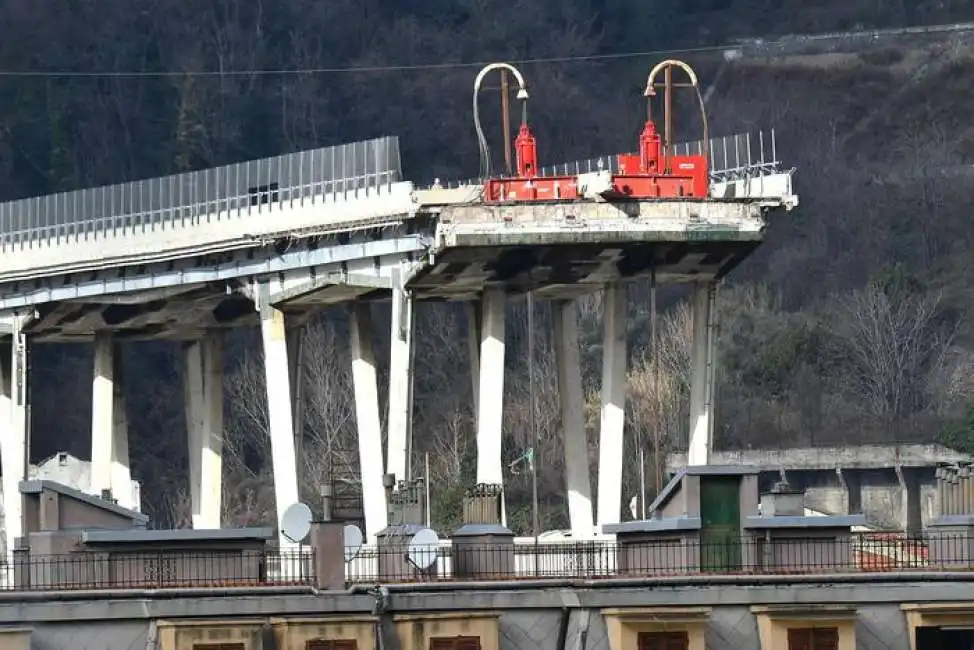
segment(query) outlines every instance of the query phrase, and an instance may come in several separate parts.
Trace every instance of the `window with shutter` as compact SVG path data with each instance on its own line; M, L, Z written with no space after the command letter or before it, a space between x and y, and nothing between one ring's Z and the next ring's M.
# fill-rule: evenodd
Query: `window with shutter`
M480 637L440 637L430 639L430 650L481 650Z
M830 627L826 628L793 628L788 630L788 646L789 650L838 650L839 633L838 628Z
M689 636L687 632L643 632L638 634L638 646L639 650L688 650L689 646Z
M307 642L305 646L306 650L357 650L357 644L355 640L336 640L314 639Z

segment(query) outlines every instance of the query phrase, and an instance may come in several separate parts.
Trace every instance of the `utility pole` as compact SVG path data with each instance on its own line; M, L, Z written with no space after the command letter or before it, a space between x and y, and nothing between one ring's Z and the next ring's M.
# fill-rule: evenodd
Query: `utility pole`
M511 131L509 105L509 92L508 71L505 69L501 69L501 98L502 120L504 151L505 169L508 176L512 176L511 139Z
M540 534L538 489L537 474L537 461L539 440L536 415L535 372L534 364L535 360L534 339L534 300L533 291L529 291L527 295L527 311L529 381L529 408L530 416L529 421L532 432L532 467L533 531L536 546Z

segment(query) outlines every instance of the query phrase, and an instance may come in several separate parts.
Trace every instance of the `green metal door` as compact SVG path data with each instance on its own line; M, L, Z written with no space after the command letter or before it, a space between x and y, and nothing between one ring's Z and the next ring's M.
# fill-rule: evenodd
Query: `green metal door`
M700 505L701 519L700 542L700 561L702 571L725 572L739 570L741 566L740 487L740 477L714 477L700 476Z

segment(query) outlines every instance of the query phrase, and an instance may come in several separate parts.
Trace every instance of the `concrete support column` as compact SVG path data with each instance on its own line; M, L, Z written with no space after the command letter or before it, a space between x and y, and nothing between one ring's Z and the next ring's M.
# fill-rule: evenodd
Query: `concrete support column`
M5 528L5 557L9 560L16 539L24 536L24 524L22 514L22 501L18 483L26 479L28 446L27 441L27 359L28 349L26 336L19 330L19 322L15 319L13 336L0 344L0 470L2 474L3 500Z
M115 349L113 353L113 395L112 418L111 488L112 494L120 506L131 509L140 510L140 504L136 503L132 482L130 465L127 410L127 405L124 390L122 357L119 350Z
M503 288L488 287L484 290L481 304L482 314L477 405L478 409L477 446L477 482L503 486L502 461L503 407L505 362L505 318L506 296ZM506 516L506 505L502 509Z
M578 342L577 307L575 301L558 301L553 306L555 350L562 423L566 482L570 523L573 539L585 539L594 533L591 487L587 454L588 450L583 408L584 404L584 395L582 391L580 356Z
M400 288L392 291L392 313L391 318L389 396L387 455L386 471L394 475L397 481L407 479L407 466L410 443L412 412L413 360L413 333L415 322L412 297Z
M480 302L470 301L464 303L464 307L467 325L467 335L470 371L471 373L473 409L475 417L479 417L479 406L480 348L482 321L482 311Z
M304 374L303 370L304 360L305 327L289 327L286 332L288 357L288 363L292 410L295 451L297 458L303 458L303 448L305 417L304 410Z
M370 306L366 303L354 303L350 310L350 329L352 368L360 465L366 533L371 544L376 541L376 535L388 526L388 512L385 493L382 481L383 471L381 460L381 424L379 414L376 368L372 344Z
M922 516L921 495L919 473L913 468L896 467L895 472L902 492L901 505L902 511L901 516L906 534L911 537L918 537L922 532Z
M298 502L298 485L295 454L289 364L284 313L266 304L261 310L261 331L264 355L265 383L267 395L268 428L271 445L276 508L279 532L281 518L288 507ZM289 549L295 546L279 533L279 544L281 549Z
M221 524L223 424L223 369L222 338L216 334L210 334L201 340L189 343L184 347L184 384L192 508L193 529L219 529Z
M688 465L704 465L708 464L713 442L714 412L714 344L716 283L712 281L695 283L693 299L693 333L691 347L691 364Z
M105 490L110 490L113 498L123 507L134 507L133 499L128 446L127 418L121 376L121 361L110 333L98 333L95 338L95 347L92 392L91 466L91 489L99 494Z
M603 353L602 370L597 519L600 531L605 524L619 523L621 514L626 391L627 353L626 325L627 311L627 286L622 284L614 284L605 287L603 305Z
M862 506L862 478L860 473L855 470L845 469L837 469L836 472L840 483L844 489L846 500L846 514L850 515L863 513Z

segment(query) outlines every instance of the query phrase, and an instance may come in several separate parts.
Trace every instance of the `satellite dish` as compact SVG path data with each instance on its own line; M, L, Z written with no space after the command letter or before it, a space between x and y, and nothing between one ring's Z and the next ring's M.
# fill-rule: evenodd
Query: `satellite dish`
M363 544L363 535L360 529L353 524L349 524L344 527L343 535L344 545L345 562L349 562L357 556Z
M429 569L436 563L439 553L439 538L435 531L425 527L415 534L409 542L407 550L407 559L417 568L424 571Z
M294 543L300 544L304 542L310 533L312 518L313 518L311 510L306 504L299 502L288 507L285 511L281 519L281 532L285 538Z

